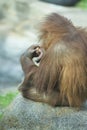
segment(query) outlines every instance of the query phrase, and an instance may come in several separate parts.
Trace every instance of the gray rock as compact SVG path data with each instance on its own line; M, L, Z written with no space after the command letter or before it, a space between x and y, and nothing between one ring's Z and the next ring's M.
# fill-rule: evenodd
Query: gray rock
M4 19L8 19L9 21L16 22L19 20L27 19L29 16L29 7L30 1L24 0L9 0L9 2L5 0L1 1L0 2L0 20Z
M8 31L8 35L6 34L0 35L0 50L1 48L0 55L0 88L11 86L15 85L16 86L21 82L23 75L23 74L20 63L20 56L28 47L34 43L35 43L36 39L35 34L31 32L29 34L28 32L29 40L26 36L22 36L15 33L9 33ZM35 42L34 40L35 38Z
M47 15L54 12L60 13L59 14L64 16L71 20L74 24L74 25L78 26L87 27L87 20L86 16L87 14L87 10L83 10L79 8L71 7L65 7L56 5L43 2L39 1L35 1L37 2L32 2L30 5L30 18L34 18L33 19L37 24L38 19L40 23L40 19L42 21L43 18Z
M85 107L84 109L78 110L76 108L62 107L58 107L54 108L46 104L34 102L23 98L21 95L18 95L7 109L1 122L0 126L0 130L87 130L87 108Z

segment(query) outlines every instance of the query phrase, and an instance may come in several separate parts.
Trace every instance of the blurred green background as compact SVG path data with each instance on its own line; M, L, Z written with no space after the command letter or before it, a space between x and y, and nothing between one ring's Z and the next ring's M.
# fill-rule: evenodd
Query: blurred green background
M85 9L87 9L87 0L82 0L75 6Z

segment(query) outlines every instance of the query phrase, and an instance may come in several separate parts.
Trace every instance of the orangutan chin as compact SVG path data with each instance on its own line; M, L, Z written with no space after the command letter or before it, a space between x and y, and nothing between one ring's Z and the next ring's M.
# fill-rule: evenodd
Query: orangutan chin
M24 97L37 102L43 102L53 106L66 106L77 107L81 107L84 102L86 101L87 97L87 33L84 29L80 28L76 28L68 19L55 13L52 14L48 16L47 16L40 28L40 37L41 45L31 46L21 57L21 62L23 70L25 74L24 80L21 85L19 89ZM34 58L32 57L36 57L36 62L39 62L39 66L36 66L32 59Z

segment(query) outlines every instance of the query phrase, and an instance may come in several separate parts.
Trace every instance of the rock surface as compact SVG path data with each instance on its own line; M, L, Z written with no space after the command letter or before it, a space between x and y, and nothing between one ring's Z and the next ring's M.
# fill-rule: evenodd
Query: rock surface
M45 104L41 103L38 103L25 99L20 95L18 95L14 101L12 103L7 109L5 113L1 123L0 126L0 130L87 130L87 110L86 106L83 110L78 110L74 108L64 107L58 107L54 108Z

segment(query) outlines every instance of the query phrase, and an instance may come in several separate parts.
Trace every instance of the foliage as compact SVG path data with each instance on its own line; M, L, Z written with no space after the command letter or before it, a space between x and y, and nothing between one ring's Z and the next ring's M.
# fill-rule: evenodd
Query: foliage
M82 9L87 9L87 0L81 0L77 5L77 7L84 8Z
M15 93L8 93L5 95L1 95L0 98L0 107L3 108L9 105L10 103L17 94L17 92Z
M8 93L5 95L1 95L0 98L0 119L1 119L3 115L3 111L11 102L18 93L19 92L14 92L16 93Z

